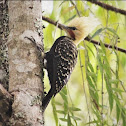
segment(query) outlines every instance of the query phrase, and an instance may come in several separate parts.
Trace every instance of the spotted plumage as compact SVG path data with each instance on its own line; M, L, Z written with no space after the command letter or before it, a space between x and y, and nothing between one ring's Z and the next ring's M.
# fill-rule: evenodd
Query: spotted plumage
M56 95L64 86L68 81L70 77L72 71L76 64L77 60L77 55L78 53L76 45L71 41L74 41L70 38L66 36L61 36L63 37L58 38L55 42L50 50L50 51L45 54L45 58L47 61L47 65L46 63L49 78L51 87L49 92L45 97L43 100L43 105L44 109L48 104L49 100L49 97L51 100L51 97Z
M66 85L74 68L77 61L77 52L78 54L77 48L76 46L91 32L94 30L94 29L99 23L97 19L93 17L79 17L81 18L76 18L71 21L68 25L68 26L63 25L62 28L67 34L67 36L63 36L57 39L54 43L50 50L50 51L45 54L46 66L48 73L49 78L51 87L48 93L44 98L42 102L43 110L46 108L51 98L57 94L63 87L65 85Z

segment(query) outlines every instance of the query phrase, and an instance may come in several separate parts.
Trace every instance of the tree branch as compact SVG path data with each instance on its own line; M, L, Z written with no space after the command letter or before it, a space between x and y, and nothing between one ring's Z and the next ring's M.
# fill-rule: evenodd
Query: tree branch
M47 17L43 16L42 15L42 19L46 21L51 24L53 24L53 25L58 27L58 28L62 30L63 25L59 23L54 21L51 19ZM58 25L56 24L58 23Z
M107 10L113 11L121 14L126 15L126 10L120 9L107 4L102 2L100 2L96 0L86 0L94 4L98 5L103 8Z
M53 24L55 26L59 26L57 27L60 28L62 31L62 26L65 26L62 24L58 23L59 24L57 25L57 23L58 22L56 22L49 18L44 16L42 16L42 19L50 23L51 24ZM126 54L126 50L118 47L116 46L111 45L103 43L105 44L103 45L107 48L113 48L118 51L122 52ZM84 39L96 45L99 45L100 47L100 42L96 41L97 40L92 40L88 37L87 37Z
M103 43L105 44L103 45L107 48L111 48L112 49L113 48L118 51L125 53L126 53L126 50L118 47L116 46L111 45ZM92 43L100 46L100 42L93 40L92 40L88 37L87 37L84 39Z

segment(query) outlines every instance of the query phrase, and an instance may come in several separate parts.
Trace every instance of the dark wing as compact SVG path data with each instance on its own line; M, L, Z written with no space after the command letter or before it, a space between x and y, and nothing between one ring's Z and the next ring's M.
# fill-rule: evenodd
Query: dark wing
M71 39L67 37L62 38L64 39L60 39L60 41L56 44L54 52L53 67L53 85L55 85L55 93L54 95L59 92L68 81L70 77L72 70L73 72L73 68L74 68L77 61L77 54L78 52L76 47L73 43Z
M47 69L50 82L51 86L51 87L48 93L44 98L42 102L43 110L46 108L51 98L57 94L63 87L68 81L72 71L75 66L77 59L77 54L78 52L76 46L75 46L70 38L63 36L59 38L58 38L53 45L49 52L46 53L45 58L47 61Z

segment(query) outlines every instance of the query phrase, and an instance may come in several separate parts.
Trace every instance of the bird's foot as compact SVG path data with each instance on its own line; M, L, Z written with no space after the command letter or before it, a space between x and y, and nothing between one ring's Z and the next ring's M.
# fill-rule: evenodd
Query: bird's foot
M29 37L25 36L24 38L28 39L29 40L33 43L36 44L36 40L32 37L34 36Z
M31 41L37 48L40 52L43 52L43 48L42 44L37 43L36 40L32 37L34 36L29 37L25 36L24 38L25 38Z

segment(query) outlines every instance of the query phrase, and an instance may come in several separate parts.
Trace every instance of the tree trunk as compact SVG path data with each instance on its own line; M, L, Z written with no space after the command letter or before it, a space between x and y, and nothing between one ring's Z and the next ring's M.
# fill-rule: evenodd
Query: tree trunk
M9 32L8 21L8 4L7 0L1 0L0 3L0 82L3 86L4 88L8 90L9 75L8 66L8 55L7 40Z
M43 69L42 71L43 64L44 63L39 60L41 58L39 53L34 43L33 43L28 39L24 37L28 37L31 38L31 35L35 40L35 41L41 44L42 46L42 23L41 19L42 15L41 0L31 1L26 1L22 0L18 1L14 0L14 1L10 0L8 5L9 7L9 25L10 33L8 39L8 43L9 67L9 90L14 96L14 101L12 105L12 111L11 116L8 123L9 126L27 126L25 125L34 126L40 126L44 125L43 122L43 114L41 108L42 99L43 91Z

